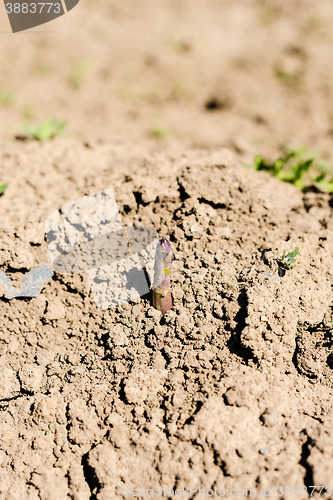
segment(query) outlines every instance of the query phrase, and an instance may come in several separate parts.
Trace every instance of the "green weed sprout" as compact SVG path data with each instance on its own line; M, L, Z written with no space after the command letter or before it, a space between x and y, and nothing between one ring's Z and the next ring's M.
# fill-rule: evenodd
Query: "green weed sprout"
M3 183L5 184L0 185L0 196L3 195L3 194L7 188L9 184L7 183Z
M171 134L171 132L169 128L157 125L151 128L150 132L153 137L157 139L164 139L168 138Z
M30 120L34 117L34 113L35 114L32 106L29 102L22 107L22 114L26 120Z
M8 89L4 89L6 90L0 90L0 105L3 106L8 106L12 104L14 100L15 96L14 92Z
M286 255L284 250L282 259L278 259L278 262L284 269L291 270L293 266L292 264L297 261L296 260L295 258L299 251L299 248L296 248L296 249L291 252L290 252L287 254Z
M156 249L154 269L154 281L152 289L153 306L164 314L173 307L172 297L170 289L170 268L173 254L171 246L167 239L163 237L158 244Z
M52 119L43 122L39 125L35 126L28 124L22 124L22 128L28 136L38 141L50 140L60 135L63 131L67 125L67 121L61 121L56 119Z
M275 71L276 76L282 83L296 91L302 91L305 89L305 85L304 81L301 76L301 75L295 72L286 71L283 69L279 67L277 67Z
M308 151L303 147L293 149L285 147L282 154L279 158L272 162L267 161L260 155L255 155L253 167L259 171L265 171L285 182L289 182L304 191L312 184L319 185L324 189L333 193L333 167L326 162L318 158L318 153L315 151Z
M74 63L71 72L69 76L69 82L72 87L77 90L81 87L84 81L87 72L89 67L89 62L85 59L80 59Z

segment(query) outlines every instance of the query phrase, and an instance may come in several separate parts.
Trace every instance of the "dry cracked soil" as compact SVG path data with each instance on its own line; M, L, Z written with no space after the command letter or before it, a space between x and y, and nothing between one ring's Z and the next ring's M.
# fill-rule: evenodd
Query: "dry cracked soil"
M16 290L29 271L49 261L45 229L46 218L68 202L109 188L113 190L124 226L149 226L170 240L174 254L171 276L174 307L163 316L151 306L150 295L102 311L97 308L87 275L54 272L36 297L8 298L7 284L0 284L0 500L108 500L139 497L186 498L222 497L299 498L313 497L332 498L333 484L333 305L332 300L333 196L313 185L306 193L265 173L245 167L257 152L275 160L285 144L318 149L326 160L332 162L333 101L332 30L333 9L331 0L309 1L249 0L117 1L87 0L43 29L12 35L1 6L0 93L0 183L10 183L0 200L0 271L7 274ZM54 116L68 121L67 136L39 142L23 135L21 122L37 124ZM279 258L299 247L294 268L282 271Z
M45 260L47 249L43 222L54 208L62 206L65 200L113 186L123 223L155 227L171 241L175 255L171 274L174 306L164 317L151 306L149 297L102 311L97 309L85 274L54 274L36 298L1 299L1 498L90 499L124 498L130 491L161 486L171 490L186 488L253 489L259 494L262 488L285 486L331 485L333 452L332 407L333 368L332 355L332 218L329 194L304 193L265 174L244 168L231 151L189 151L177 159L161 154L129 158L127 149L96 145L89 148L75 141L60 140L56 143L14 145L0 158L4 172L16 177L18 186L1 199L3 224L0 267L14 280ZM277 258L298 246L300 250L293 269L280 273ZM81 178L70 178L73 161L81 164ZM92 158L99 176L89 174ZM127 155L126 166L117 167ZM53 198L47 195L51 182Z

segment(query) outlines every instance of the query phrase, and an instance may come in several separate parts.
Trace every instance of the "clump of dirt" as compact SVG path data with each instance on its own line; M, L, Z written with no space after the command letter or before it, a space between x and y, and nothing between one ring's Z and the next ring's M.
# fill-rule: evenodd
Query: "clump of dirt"
M272 488L272 498L276 497L278 486L330 485L333 454L332 408L333 353L332 348L332 218L329 195L312 193L310 209L308 195L265 174L243 168L228 149L214 152L191 151L173 159L161 153L146 156L123 145L98 145L88 148L76 142L60 141L56 143L8 145L0 159L4 172L20 172L1 199L2 229L0 249L1 269L12 277L16 272L23 274L47 259L47 248L42 229L47 216L68 201L110 187L114 190L124 225L148 225L170 239L175 255L172 272L173 308L163 318L146 297L102 312L96 308L86 275L55 273L35 299L1 299L0 370L0 428L1 498L57 499L72 498L76 500L121 498L133 488L191 489L190 498L198 498L198 488L223 490ZM300 247L293 269L280 276L277 260L296 247Z

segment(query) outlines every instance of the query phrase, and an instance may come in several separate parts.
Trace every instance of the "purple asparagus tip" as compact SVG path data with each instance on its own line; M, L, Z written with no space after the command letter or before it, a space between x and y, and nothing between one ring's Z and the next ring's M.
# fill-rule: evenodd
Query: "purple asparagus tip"
M168 240L164 237L160 240L160 246L162 247L162 251L165 256L166 256L171 252L172 252L171 246Z
M172 298L170 288L170 269L173 252L171 246L167 239L164 236L157 245L155 257L154 272L155 270L153 288L153 304L155 308L161 311L163 315L170 309L172 308Z

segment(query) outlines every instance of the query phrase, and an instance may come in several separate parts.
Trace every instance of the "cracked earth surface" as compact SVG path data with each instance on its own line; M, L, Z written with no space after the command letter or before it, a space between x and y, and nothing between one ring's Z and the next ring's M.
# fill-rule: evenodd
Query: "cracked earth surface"
M97 310L85 275L55 273L35 299L1 299L1 394L0 429L1 495L2 499L99 499L124 498L124 488L153 488L159 485L171 489L193 486L222 489L290 486L330 485L333 454L332 408L333 384L332 340L332 218L329 194L304 193L267 175L244 168L227 148L212 153L196 150L175 158L165 154L131 155L126 146L85 145L64 139L54 143L37 144L31 141L3 149L1 163L5 173L22 172L0 200L2 216L0 266L14 281L48 258L43 226L47 216L68 201L112 186L124 225L149 225L171 240L175 255L171 274L174 306L164 317L151 307L148 297L104 311ZM298 246L299 252L293 269L280 276L276 258ZM81 166L81 176L74 180L70 175L73 161ZM45 195L51 182L53 197Z

